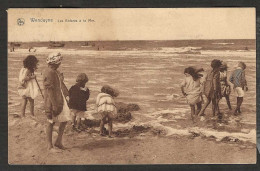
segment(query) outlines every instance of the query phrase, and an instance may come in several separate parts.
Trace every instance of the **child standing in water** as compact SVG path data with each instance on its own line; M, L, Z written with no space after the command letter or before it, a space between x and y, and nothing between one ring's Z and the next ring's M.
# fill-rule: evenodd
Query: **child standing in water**
M229 110L233 109L231 107L229 96L231 92L231 89L229 83L228 85L227 76L227 68L228 68L226 63L224 62L222 62L222 65L220 67L220 77L221 93L221 97L219 98L225 97Z
M201 95L202 95L201 90L201 86L200 79L202 75L198 74L194 68L192 67L188 67L187 69L186 67L184 71L185 77L182 83L181 84L181 89L182 93L187 99L187 103L190 105L191 109L191 116L192 122L194 119L194 115L199 113L201 109L202 100ZM195 113L195 106L197 106L197 110Z
M114 89L107 85L104 85L101 89L101 93L99 93L96 100L96 104L97 112L101 115L100 130L100 135L103 136L105 135L103 129L104 131L104 124L108 122L109 137L112 138L112 123L113 119L117 113L117 110L115 104L114 98L118 96L119 95L118 91Z
M235 86L233 87L237 97L237 105L235 111L234 110L234 115L240 114L241 112L240 108L242 104L244 95L244 90L247 91L248 91L247 82L245 78L245 74L246 64L244 62L240 62L239 61L238 66L233 72L230 77L230 82Z
M84 73L82 73L78 75L76 80L76 84L71 87L69 91L69 104L71 111L72 112L74 116L73 117L74 128L78 131L82 131L80 130L81 128L80 126L81 122L81 118L84 118L85 111L87 111L86 104L87 100L89 99L90 93L88 88L86 87L85 86L88 81L88 78L86 74Z
M201 120L204 120L204 112L207 107L210 103L212 100L212 108L213 116L215 116L215 112L217 112L219 120L220 118L221 120L222 116L219 109L218 102L221 96L221 95L220 74L219 69L221 65L222 64L220 60L214 59L211 63L212 70L208 73L205 79L204 87L203 89L203 93L206 97L206 100L201 110L198 115L201 116Z
M26 57L23 62L24 67L20 70L19 77L19 81L18 92L19 94L22 98L21 113L22 117L25 117L25 111L28 100L30 104L30 112L33 117L34 115L34 99L37 97L39 88L35 79L36 79L36 75L35 77L34 73L37 68L38 63L38 59L34 56L32 55L30 55Z

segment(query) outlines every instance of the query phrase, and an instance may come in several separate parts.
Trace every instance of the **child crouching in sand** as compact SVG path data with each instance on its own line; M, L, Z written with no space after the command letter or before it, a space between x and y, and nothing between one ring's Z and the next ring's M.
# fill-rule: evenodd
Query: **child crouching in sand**
M188 67L187 69L186 67L184 71L185 77L182 83L181 84L181 88L182 94L186 97L187 101L191 108L191 116L192 122L194 119L194 115L199 113L201 109L202 100L201 95L202 95L201 88L200 78L203 76L199 74L198 73L193 67ZM195 106L197 106L197 110L195 113Z
M81 118L84 118L85 111L87 111L86 104L87 100L89 99L90 93L88 88L86 87L85 86L88 81L88 78L86 74L84 73L82 73L78 75L76 80L76 84L71 87L69 91L69 106L73 115L73 119L74 127L77 131L81 131L80 122L81 122Z
M113 119L117 113L117 110L115 104L114 98L118 96L119 95L118 91L114 89L107 85L104 85L101 89L101 93L99 93L96 100L96 104L97 112L101 115L100 130L100 135L103 136L105 135L103 129L104 131L104 124L108 122L109 137L112 138L112 123Z
M37 97L39 88L35 79L36 79L36 75L35 77L34 73L37 68L38 63L38 59L34 56L33 55L29 55L24 59L23 64L24 65L19 74L19 81L18 92L22 99L21 113L22 117L25 117L25 111L28 100L30 104L30 112L33 117L34 115L34 99Z

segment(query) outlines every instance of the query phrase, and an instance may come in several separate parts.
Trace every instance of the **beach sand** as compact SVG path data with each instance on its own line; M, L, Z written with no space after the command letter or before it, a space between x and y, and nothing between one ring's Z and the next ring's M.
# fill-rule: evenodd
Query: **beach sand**
M256 163L256 81L256 54L254 49L248 51L238 50L242 45L230 48L217 49L198 48L199 53L190 53L191 47L165 48L161 45L159 49L151 48L152 43L148 42L150 49L137 49L112 50L106 49L114 43L106 44L102 51L83 49L75 49L74 47L58 49L50 49L46 47L35 47L38 51L29 53L23 46L8 54L8 160L10 164L177 164L200 163ZM47 151L45 130L46 118L44 114L43 101L40 95L35 99L35 118L31 118L28 109L26 113L27 117L21 119L19 115L21 99L17 93L18 73L22 66L22 60L29 54L34 54L39 60L39 67L36 73L39 82L42 88L42 78L41 74L46 67L45 59L49 53L55 51L61 52L64 58L60 69L64 74L66 84L69 89L75 82L76 77L79 72L85 72L89 78L87 85L92 93L88 102L88 109L93 108L96 96L104 84L112 85L121 92L116 102L133 103L138 104L141 110L132 113L131 121L124 123L118 122L114 124L114 138L100 137L98 133L98 127L91 127L86 131L78 133L71 131L71 123L68 123L63 140L64 144L68 149L56 152ZM246 94L242 108L242 115L234 117L228 109L224 99L220 101L220 108L224 115L221 123L211 116L211 106L206 111L206 120L202 122L197 118L194 124L190 119L190 109L180 91L180 84L183 78L183 71L186 66L198 66L208 70L212 59L224 60L228 65L229 74L235 67L238 61L244 61L247 65L246 73L249 90ZM235 108L236 98L233 91L230 96L232 107ZM53 137L57 136L56 130Z

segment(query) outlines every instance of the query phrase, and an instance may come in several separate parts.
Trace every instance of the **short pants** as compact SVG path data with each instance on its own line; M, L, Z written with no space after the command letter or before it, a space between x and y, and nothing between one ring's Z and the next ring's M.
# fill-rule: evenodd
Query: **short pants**
M234 88L235 93L237 97L244 97L244 89L243 91L242 87L238 87Z

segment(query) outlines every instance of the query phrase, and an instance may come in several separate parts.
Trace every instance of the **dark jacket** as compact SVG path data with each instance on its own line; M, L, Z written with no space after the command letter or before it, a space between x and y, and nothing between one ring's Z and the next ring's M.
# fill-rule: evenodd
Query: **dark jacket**
M68 96L68 90L62 80L60 80L58 75L60 75L59 71L52 69L54 68L49 67L44 71L43 76L44 94L45 112L48 118L48 119L52 119L52 116L56 116L60 114L62 112L64 100L63 101L62 93L63 91L63 93L65 97Z
M204 85L204 95L209 98L220 98L221 94L220 76L219 70L211 70L206 77Z
M79 111L84 111L88 110L86 108L86 102L89 98L90 93L88 88L85 90L87 91L81 90L79 85L76 84L70 88L69 91L69 107L72 109L81 110Z

